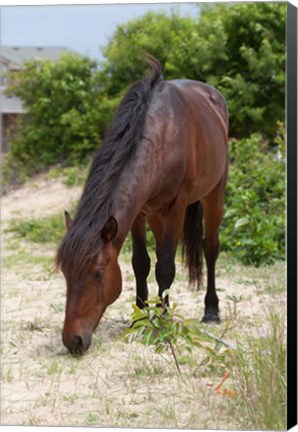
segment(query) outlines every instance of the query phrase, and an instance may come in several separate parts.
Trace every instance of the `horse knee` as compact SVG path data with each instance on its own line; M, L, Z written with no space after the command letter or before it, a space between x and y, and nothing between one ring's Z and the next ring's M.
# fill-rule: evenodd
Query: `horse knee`
M158 260L156 266L156 279L159 285L161 292L165 291L164 290L169 288L173 281L175 276L175 263L173 259L167 257L163 257Z
M146 250L144 250L143 253L134 253L132 259L132 264L136 277L146 279L150 271L150 267L151 261L150 263L150 258Z

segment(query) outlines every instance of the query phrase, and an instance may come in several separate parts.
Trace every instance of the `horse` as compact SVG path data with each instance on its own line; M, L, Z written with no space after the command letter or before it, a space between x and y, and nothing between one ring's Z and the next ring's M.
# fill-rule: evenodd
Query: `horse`
M63 273L67 286L65 318L62 336L63 343L71 353L83 353L89 348L93 335L107 307L119 297L122 289L122 280L118 257L124 242L130 231L132 236L132 265L136 281L136 303L139 308L145 307L148 295L147 279L150 269L150 259L146 246L146 223L151 228L155 240L157 260L155 270L159 298L163 298L163 293L170 288L175 276L175 257L178 243L181 239L184 259L187 268L190 283L197 283L200 287L203 253L207 264L207 291L205 297L204 322L219 322L219 300L216 293L215 280L215 266L219 250L218 230L223 216L224 193L227 179L228 165L228 109L224 98L219 91L205 83L187 79L164 80L162 73L162 66L156 58L149 56L147 62L151 68L147 76L133 84L124 96L117 109L100 147L94 158L73 219L65 212L66 231L57 252L56 263ZM169 304L168 294L163 299L165 306Z

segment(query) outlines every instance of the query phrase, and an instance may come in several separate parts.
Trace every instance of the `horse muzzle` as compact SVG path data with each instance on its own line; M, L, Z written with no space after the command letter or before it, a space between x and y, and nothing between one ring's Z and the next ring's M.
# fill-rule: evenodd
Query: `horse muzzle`
M91 343L92 337L92 332L88 333L87 332L83 334L69 333L63 332L62 336L62 340L65 347L69 350L71 354L77 355L81 355L88 350L89 347Z

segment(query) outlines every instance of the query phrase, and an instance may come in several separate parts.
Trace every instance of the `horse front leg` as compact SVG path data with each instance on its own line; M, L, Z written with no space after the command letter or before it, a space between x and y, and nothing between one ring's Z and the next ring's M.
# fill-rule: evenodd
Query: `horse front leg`
M142 215L138 215L133 224L131 230L133 247L132 264L135 275L136 281L136 305L140 308L145 307L148 296L147 278L149 274L150 270L150 258L147 251L146 244L146 223L145 219Z
M175 258L177 246L182 228L185 208L182 202L176 200L174 204L171 205L167 214L163 219L163 224L164 226L162 239L159 239L157 250L157 260L155 272L157 282L159 287L158 294L161 299L162 297L164 305L169 305L169 300L168 295L163 296L164 292L169 289L175 277Z
M169 305L169 299L167 294L163 298L163 293L168 289L169 289L175 277L176 268L175 267L175 261L176 249L175 240L171 237L166 237L157 256L157 260L155 272L156 278L158 285L158 295L162 300L165 305Z

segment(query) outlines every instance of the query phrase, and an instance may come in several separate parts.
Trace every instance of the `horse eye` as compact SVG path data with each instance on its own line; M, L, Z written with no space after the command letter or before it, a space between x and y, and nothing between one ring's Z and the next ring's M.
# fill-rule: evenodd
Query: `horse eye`
M98 280L102 279L104 272L104 270L100 269L102 270L97 270L94 274L94 279Z

